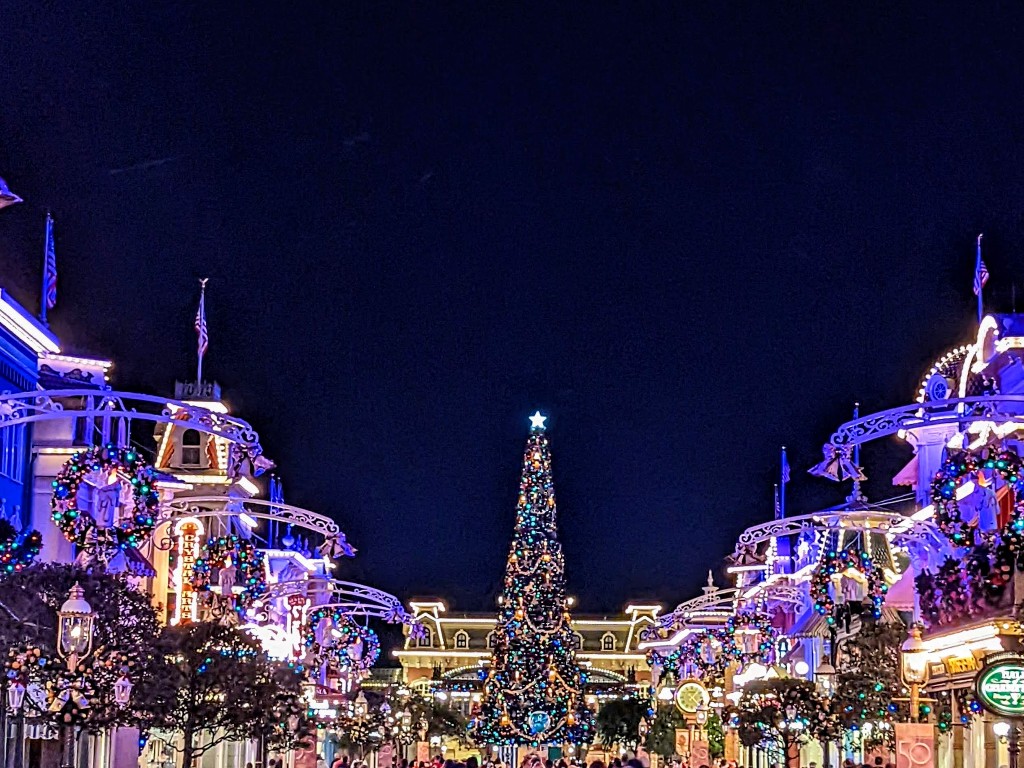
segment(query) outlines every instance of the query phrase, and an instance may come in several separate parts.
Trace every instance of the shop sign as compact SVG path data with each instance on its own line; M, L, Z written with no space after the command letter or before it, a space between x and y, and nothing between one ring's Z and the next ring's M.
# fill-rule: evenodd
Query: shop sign
M978 667L976 660L972 654L965 656L959 656L946 658L944 662L949 674L953 675L977 671Z
M1000 654L990 658L975 678L975 687L978 700L985 709L995 714L1007 717L1024 717L1024 657L1014 654Z

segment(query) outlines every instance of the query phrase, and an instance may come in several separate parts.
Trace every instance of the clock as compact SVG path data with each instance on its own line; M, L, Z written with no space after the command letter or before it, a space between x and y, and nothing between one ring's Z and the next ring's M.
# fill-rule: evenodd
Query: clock
M710 701L710 696L706 688L698 682L693 681L689 681L682 684L676 691L675 702L679 710L687 714L694 714L702 704L706 708Z

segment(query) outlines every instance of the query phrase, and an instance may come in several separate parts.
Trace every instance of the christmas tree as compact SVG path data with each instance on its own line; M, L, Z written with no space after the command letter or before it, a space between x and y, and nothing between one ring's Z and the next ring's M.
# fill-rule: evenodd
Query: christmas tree
M589 741L593 714L586 708L582 692L584 677L575 659L575 641L565 588L563 557L556 530L556 508L549 446L544 427L545 418L538 413L531 417L532 426L524 454L515 528L507 564L496 629L492 660L484 685L484 696L473 731L479 743L532 745Z

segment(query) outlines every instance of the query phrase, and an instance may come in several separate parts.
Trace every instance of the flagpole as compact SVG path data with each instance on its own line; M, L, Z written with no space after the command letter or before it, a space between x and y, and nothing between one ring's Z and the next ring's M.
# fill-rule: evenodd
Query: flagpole
M202 369L204 350L201 339L197 347L197 385L201 390L202 384ZM204 327L202 332L205 333L205 288L208 278L202 278L200 281L201 291L199 312L202 318L202 324Z
M980 280L981 272L981 250L982 234L979 234L977 240L977 252L975 278L978 287L977 294L977 304L978 324L980 325L983 319L983 300L982 296L984 283Z
M785 519L785 497L786 485L788 480L787 473L788 462L786 454L786 447L782 445L781 449L780 492L779 519Z
M854 446L853 459L855 464L859 467L860 465L860 444L856 443ZM853 420L856 421L859 417L859 402L855 402L853 412Z

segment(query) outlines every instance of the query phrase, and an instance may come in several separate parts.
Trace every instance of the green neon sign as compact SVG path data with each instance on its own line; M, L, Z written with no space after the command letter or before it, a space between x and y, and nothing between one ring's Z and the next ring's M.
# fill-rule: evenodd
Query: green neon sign
M1011 717L1024 717L1024 659L1016 659L996 662L983 668L976 679L976 691L980 702L984 708L996 714Z

